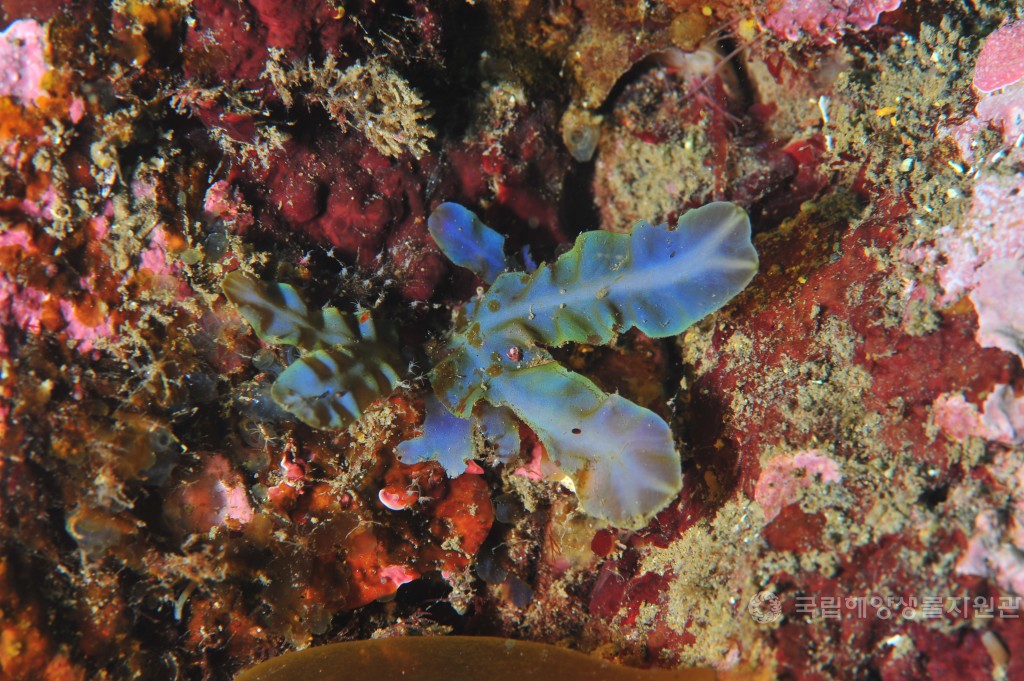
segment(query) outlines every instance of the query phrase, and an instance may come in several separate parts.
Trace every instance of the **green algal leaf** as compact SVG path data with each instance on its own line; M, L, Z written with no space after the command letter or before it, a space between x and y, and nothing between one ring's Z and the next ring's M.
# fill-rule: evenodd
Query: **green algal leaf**
M265 284L239 271L226 274L222 284L222 288L228 300L232 302L262 340L270 344L281 345L293 345L303 350L313 350L327 348L352 342L358 338L347 319L335 308L328 307L321 310L310 310L294 288L290 285L277 283Z
M607 344L618 334L634 327L653 338L676 335L707 314L718 309L747 285L757 270L758 258L750 240L750 224L745 211L731 203L714 203L684 214L675 230L640 222L630 234L591 231L580 236L573 248L551 265L542 265L533 274L511 273L500 275L485 295L469 304L465 318L432 373L432 383L440 398L457 415L466 416L486 390L489 377L528 364L550 361L550 356L539 345L559 346L568 342Z
M638 527L646 524L653 513L663 508L677 496L682 484L680 464L668 425L656 414L618 395L609 395L581 375L571 372L554 362L505 373L491 381L487 398L491 403L506 405L535 432L554 463L572 478L584 512L623 527Z
M493 444L500 458L506 460L518 453L520 444L517 424L511 412L507 409L481 404L475 414L469 418L461 418L454 415L432 394L425 397L425 416L421 435L398 445L394 451L401 462L411 464L426 461L439 461L449 477L455 477L465 472L468 460L483 455L477 448L477 440L474 436L474 432Z
M431 384L440 401L457 417L469 418L482 402L507 407L533 429L556 464L572 478L584 511L621 527L640 528L679 493L682 481L679 461L668 425L658 415L617 395L606 394L587 379L559 366L545 348L571 342L607 344L618 334L634 327L651 337L672 336L721 306L745 287L758 268L747 213L731 203L714 203L683 215L676 229L639 223L629 235L595 231L581 235L572 249L550 265L543 265L531 274L507 273L498 276L488 291L465 307L431 373Z
M360 418L369 405L394 391L401 379L394 367L397 363L397 355L378 343L360 341L328 350L318 350L302 356L294 362L278 377L271 390L271 395L280 406L308 425L322 429L342 429Z
M443 203L433 211L428 221L428 230L444 254L455 264L470 270L479 276L488 284L492 283L496 277L508 268L504 250L505 237L483 224L476 215L459 204L451 203Z
M518 425L513 412L507 408L481 404L477 410L478 415L476 422L480 433L486 441L492 444L499 459L506 462L519 453L521 442Z
M311 311L293 287L283 284L265 284L238 271L226 275L222 285L226 295L265 343L295 345L304 353L278 377L271 389L271 395L280 406L303 422L315 428L343 429L360 417L371 403L392 393L401 379L401 362L393 337L380 338L368 312L361 312L356 321L332 307Z
M450 478L460 475L466 470L466 460L473 458L473 420L455 416L432 395L428 395L425 400L425 417L421 435L396 446L396 455L401 462L411 464L433 460L442 464Z
M633 327L654 338L678 335L694 322L721 307L748 284L757 269L758 259L750 240L750 223L744 210L733 204L718 202L688 212L680 219L676 229L640 223L628 234L594 231L581 234L572 249L551 265L542 265L531 275L508 273L498 278L479 303L475 314L483 338L502 337L525 344L561 345L568 342L606 344L617 334Z

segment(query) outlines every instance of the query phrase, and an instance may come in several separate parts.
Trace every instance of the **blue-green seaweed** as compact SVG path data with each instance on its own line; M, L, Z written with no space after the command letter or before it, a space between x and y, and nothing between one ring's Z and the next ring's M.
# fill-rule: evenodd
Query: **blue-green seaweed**
M616 394L607 394L590 380L561 366L546 349L571 343L607 344L632 327L655 339L677 335L694 322L721 307L748 284L758 265L746 213L734 204L717 202L685 213L675 229L640 223L628 234L595 231L582 234L569 252L530 273L511 272L502 237L461 205L446 203L438 207L429 219L429 230L446 256L491 284L487 291L460 308L428 375L434 394L425 398L426 413L421 435L398 446L396 454L404 461L438 460L452 476L464 472L467 460L479 455L479 442L490 441L505 459L519 451L519 437L513 414L534 431L554 463L571 478L584 511L619 527L639 528L678 495L682 482L680 463L669 427L659 415ZM279 284L264 285L245 275L231 274L223 288L261 338L270 343L295 345L304 353L278 379L271 392L277 402L307 424L320 428L343 428L359 416L369 403L392 392L401 380L394 342L379 337L367 312L360 313L357 333L350 318L333 307L311 312L292 287Z
M428 230L441 250L452 263L475 272L486 283L491 284L498 275L509 269L504 250L504 236L483 224L476 215L461 205L454 203L443 203L434 210L428 220Z
M718 202L685 213L675 229L640 223L628 234L595 231L582 234L571 250L530 274L507 272L496 277L488 291L468 304L429 374L437 398L456 416L469 419L479 401L507 407L538 435L552 461L571 477L584 511L622 527L640 527L679 494L682 473L669 426L658 415L620 396L606 394L590 380L559 365L546 349L570 343L606 344L631 327L655 338L677 335L694 322L721 307L749 283L758 266L746 212L733 204ZM454 211L442 204L448 220L458 214L467 223L462 230L450 225L442 234L453 240L476 232L474 214ZM442 244L444 252L464 250L462 246ZM498 253L477 260L497 262Z
M353 318L332 307L311 311L292 286L284 284L265 284L241 272L228 273L221 285L226 296L236 307L261 339L268 343L294 346L304 353L283 371L271 388L271 396L283 408L313 428L341 429L358 419L371 403L392 393L402 379L401 363L394 338L380 336L368 311L359 311Z

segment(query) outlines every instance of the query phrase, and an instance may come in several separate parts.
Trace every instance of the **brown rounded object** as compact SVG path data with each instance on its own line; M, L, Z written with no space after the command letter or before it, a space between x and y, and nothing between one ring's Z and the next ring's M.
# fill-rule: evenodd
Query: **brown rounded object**
M547 644L492 637L441 636L437 637L405 637L336 643L286 654L253 667L236 677L235 681L352 681L403 679L422 681L520 681L524 679L566 681L714 681L716 674L711 670L645 670L620 666L583 653Z

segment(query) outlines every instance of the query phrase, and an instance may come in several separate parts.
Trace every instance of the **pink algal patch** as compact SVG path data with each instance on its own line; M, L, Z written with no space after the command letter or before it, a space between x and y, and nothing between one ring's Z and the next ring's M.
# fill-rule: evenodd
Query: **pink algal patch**
M224 502L218 515L219 524L227 524L232 522L244 525L251 521L253 515L253 511L249 501L247 493L243 485L239 484L230 484L223 481L218 481L215 486L215 491Z
M139 266L150 270L156 276L175 276L180 268L179 263L169 261L166 248L167 242L167 237L163 227L159 226L152 231L149 248L141 254Z
M981 347L994 347L1016 354L1024 359L1024 261L1003 259L984 264L976 273L978 284L970 294L970 298L977 312L979 327L976 338Z
M22 287L5 277L0 277L0 325L13 324L24 331L33 334L40 334L44 302L50 299L50 293L31 287Z
M962 158L969 163L975 163L975 148L978 142L979 133L990 127L1001 130L1005 148L1019 146L1024 139L1024 21L1018 21L999 28L987 38L979 54L974 73L974 87L981 95L975 109L975 115L960 124L940 129L940 133L948 135L956 142Z
M253 218L251 213L244 203L237 188L226 180L219 180L209 187L204 198L204 210L213 217L220 218L227 224L239 230L244 230L253 224Z
M287 452L282 457L279 463L279 468L283 475L283 482L302 487L306 480L306 466L304 461L300 460L292 460Z
M204 198L204 210L211 215L215 217L221 217L228 213L233 206L232 196L230 195L231 189L231 184L226 180L218 180L209 187Z
M979 120L1001 130L1003 137L1003 141L1006 146L1015 146L1024 135L1024 83L1019 83L999 93L992 94L981 98L976 106L976 113Z
M783 0L771 14L764 20L764 26L776 35L794 42L804 34L819 43L833 42L851 29L866 30L877 24L880 16L883 12L896 10L901 4L901 0Z
M410 508L418 499L418 495L410 494L388 488L382 488L378 494L378 498L382 505L391 510L396 511L401 511Z
M75 313L73 304L66 300L59 300L61 313L66 323L64 331L70 340L76 341L75 349L80 352L87 353L95 349L95 341L113 336L114 334L109 318L105 317L100 324L93 326L84 325Z
M102 213L89 219L89 226L91 229L95 240L100 241L104 240L110 231L112 218L114 213L114 209L113 202L108 200L104 205Z
M975 516L975 533L969 541L967 549L956 565L956 573L964 575L974 575L993 579L1002 589L1018 595L1024 595L1024 544L1006 541L1006 535L1019 535L1021 531L1021 522L1019 511L1007 522L1002 521L999 512L993 509L988 509Z
M1008 445L1017 445L1024 444L1024 396L1017 397L1012 387L1001 383L995 386L983 405L983 413L960 394L943 394L933 404L933 421L940 429L955 439L962 440L972 436Z
M92 235L95 240L100 241L106 238L110 231L111 224L109 218L102 216L98 217L89 218L88 224L92 232Z
M22 211L29 217L48 221L53 219L53 208L56 204L57 200L57 194L52 186L46 189L38 201L34 201L27 199L23 200L21 206Z
M987 37L980 51L976 64L973 82L975 88L984 94L1006 87L1024 79L1024 21L1018 21L1000 27Z
M816 476L824 483L840 483L843 477L837 462L815 449L811 449L788 456L777 456L768 461L763 468L756 484L754 498L764 509L765 520L769 522L774 519L785 506L797 501L797 493L801 490L814 486Z
M43 329L43 318L49 308L51 324L58 324L57 311L65 323L63 330L69 339L76 342L76 349L81 352L91 352L95 347L95 340L113 335L110 319L106 318L98 325L90 327L83 324L75 313L73 304L70 300L56 298L46 291L32 287L24 287L0 273L0 326L15 327L28 334L40 334ZM0 232L0 248L18 248L28 252L37 252L32 236L26 229L16 228ZM4 336L0 332L0 355L8 352ZM92 286L83 278L79 283L85 291L92 292Z
M402 585L413 581L419 577L419 574L415 571L400 565L386 566L381 568L378 573L382 583L388 581L394 584L396 588Z
M957 574L974 575L992 579L1004 590L1019 595L1024 595L1024 463L1015 452L1003 452L996 455L993 462L984 468L990 478L992 498L1011 500L998 508L985 508L975 518L975 531L969 540L966 551L956 564Z
M8 247L13 246L29 250L34 250L34 246L30 235L27 228L23 228L7 229L0 232L0 247Z
M961 124L939 128L939 133L951 137L957 145L961 156L968 163L975 163L975 149L979 141L979 133L991 128L999 129L1002 133L1004 149L995 152L1005 154L1007 149L1020 145L1024 137L1024 82L1020 82L999 92L981 96L975 108L975 115L970 117Z
M254 513L241 475L234 470L227 459L220 455L214 455L208 459L204 468L197 478L182 489L181 496L188 515L187 519L194 530L198 532L205 532L216 526L238 527L251 521Z
M156 202L158 198L156 188L155 182L150 180L132 180L131 185L132 196L137 200Z
M557 480L564 477L564 473L547 457L543 446L539 443L536 443L530 453L530 460L526 465L519 467L514 471L514 475L522 476L535 481L546 480Z
M918 249L905 253L909 260L937 266L940 259L946 262L938 268L938 279L945 293L938 300L943 305L953 303L979 283L978 271L987 262L1004 259L1024 260L1024 192L1017 177L986 174L978 179L967 216L963 225L958 227L947 227L942 230L932 253Z
M84 116L86 111L85 107L85 103L82 99L75 97L72 100L69 106L69 117L72 123L76 124L81 121Z
M961 393L940 395L932 405L934 422L943 432L957 440L963 440L972 436L982 436L986 431L981 421L981 416L976 407L967 401Z
M0 63L3 67L0 71L0 96L12 97L24 106L33 105L45 92L41 86L41 82L48 68L45 58L46 40L46 29L36 21L27 19L13 22L7 29L0 34Z
M960 156L966 163L974 163L974 148L978 141L977 134L987 128L987 124L975 116L971 116L967 120L960 124L948 126L938 126L937 131L938 135L951 138L957 146Z

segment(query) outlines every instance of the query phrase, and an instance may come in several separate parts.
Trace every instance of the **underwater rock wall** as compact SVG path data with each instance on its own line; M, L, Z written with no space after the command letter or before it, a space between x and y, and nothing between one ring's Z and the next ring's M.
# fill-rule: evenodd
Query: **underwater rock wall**
M0 677L18 680L165 678L224 679L278 653L328 642L403 635L499 635L563 645L634 666L715 668L722 678L1016 678L1022 675L1024 376L1021 72L1011 46L1024 18L1012 2L490 3L171 0L93 1L3 0L0 4L0 608ZM505 254L525 272L554 261L585 231L629 232L637 221L674 224L691 208L731 200L750 214L760 271L734 300L677 336L653 339L635 329L594 344L571 343L550 352L559 365L667 423L679 458L682 492L640 530L617 529L581 511L574 483L527 424L498 418L500 434L470 430L474 456L451 478L437 461L402 462L399 445L420 436L430 413L428 379L449 330L486 282L450 264L429 233L429 214L449 200L464 205L504 238ZM276 403L272 386L306 351L260 339L222 290L230 272L300 290L314 321L326 306L394 328L394 392L370 397L347 428L314 428Z

